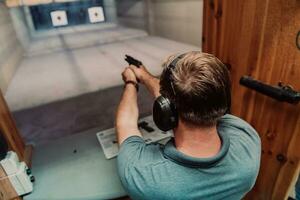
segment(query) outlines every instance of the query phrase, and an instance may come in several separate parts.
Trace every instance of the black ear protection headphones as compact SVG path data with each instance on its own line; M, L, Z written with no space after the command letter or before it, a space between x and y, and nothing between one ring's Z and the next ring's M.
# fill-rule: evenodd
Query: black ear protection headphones
M163 131L168 131L176 127L178 123L178 114L177 112L175 103L171 101L168 97L162 95L158 97L157 97L154 103L153 108L153 118L154 122L159 129ZM174 59L166 68L165 75L167 80L170 85L169 86L172 91L173 91L174 97L176 97L176 93L174 89L173 82L173 76L172 72L175 68L178 61L186 55L186 53L182 54ZM231 101L231 96L229 95L227 98L227 109L226 113L230 113ZM231 94L230 93L230 89L229 87L227 93Z
M163 131L167 131L172 129L176 127L178 123L178 115L175 104L169 98L162 95L158 97L157 97L153 105L153 118L154 122L159 129ZM186 55L182 54L174 59L166 68L165 75L170 85L169 86L173 92L174 96L176 96L176 93L174 89L172 72L175 68L178 61Z

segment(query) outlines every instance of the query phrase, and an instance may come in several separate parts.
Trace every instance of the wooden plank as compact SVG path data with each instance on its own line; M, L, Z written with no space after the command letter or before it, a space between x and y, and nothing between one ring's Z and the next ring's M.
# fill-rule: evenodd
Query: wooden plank
M10 8L13 7L21 6L21 4L19 0L6 0L5 3L6 6Z
M54 3L54 1L50 0L22 0L21 3L22 1L22 5L29 6L36 5L45 4Z
M30 169L32 165L32 157L34 148L33 145L26 145L24 155L24 161L27 165Z
M69 2L78 1L80 0L6 0L5 3L7 7L11 7L26 6L30 6L43 4L58 3L64 3Z
M217 31L218 27L216 26L217 22L218 19L215 18L216 8L216 0L210 1L206 0L208 1L204 1L204 5L203 24L203 43L202 47L204 52L215 52L216 47L216 43L215 39L217 36Z
M297 158L293 152L300 152L299 145L299 138L295 137L299 134L298 120L300 116L300 109L299 105L291 105L280 103L269 98L256 94L254 98L253 114L249 117L251 122L256 125L257 129L262 133L262 138L263 148L268 154L268 158L262 160L262 168L263 174L258 178L260 193L267 193L261 196L261 199L285 199L288 189L295 174L299 157ZM264 36L264 40L262 45L261 60L254 72L259 80L275 85L280 81L284 83L292 85L295 89L300 90L300 83L299 79L300 75L300 55L295 46L295 33L300 26L299 14L300 12L300 6L299 1L292 1L284 2L279 0L269 2L265 25ZM283 161L277 160L280 155L284 157ZM283 181L281 174L284 174L285 181ZM297 142L298 146L293 143Z
M24 160L25 156L25 145L16 126L15 122L10 112L3 96L1 90L0 91L0 129L3 133L8 143L10 149L16 152L20 160Z
M12 186L8 178L6 179L2 179L7 176L2 167L0 165L0 200L10 200L12 199L17 200L21 199L17 194L16 192Z
M300 168L300 158L299 160L300 154L299 156L300 148L300 136L299 132L300 128L300 118L298 118L298 125L296 130L294 130L298 132L293 134L293 138L291 139L291 143L289 146L287 153L287 159L284 163L278 174L277 180L275 184L272 196L272 199L276 200L277 199L287 199L289 194L285 191L290 191L291 187L294 187L294 185L291 185L291 179L292 181L295 176L298 177L299 172Z

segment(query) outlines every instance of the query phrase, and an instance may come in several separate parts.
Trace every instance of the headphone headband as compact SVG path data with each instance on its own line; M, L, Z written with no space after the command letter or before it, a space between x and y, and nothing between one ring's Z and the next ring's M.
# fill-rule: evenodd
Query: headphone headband
M181 59L187 54L185 53L183 54L182 54L176 57L167 67L167 68L172 70L175 69L177 62Z
M172 61L166 68L167 72L168 80L169 78L170 87L172 90L174 95L176 96L176 94L173 83L172 70L174 70L176 67L177 62L181 59L187 54L185 53L183 54L182 54L178 56L174 59Z

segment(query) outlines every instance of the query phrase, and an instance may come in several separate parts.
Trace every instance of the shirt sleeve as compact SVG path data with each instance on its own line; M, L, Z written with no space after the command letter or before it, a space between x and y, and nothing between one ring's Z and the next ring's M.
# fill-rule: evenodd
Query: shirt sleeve
M124 188L130 196L134 199L141 199L138 197L144 196L149 190L154 187L153 180L153 176L151 168L158 160L160 161L161 159L159 151L160 147L159 144L154 143L152 144L146 144L142 137L136 136L131 136L124 141L121 145L118 155L117 160L118 173L122 184Z
M129 185L128 180L131 175L130 170L130 168L137 164L138 160L140 160L146 145L144 141L141 137L137 136L133 136L129 137L121 144L117 158L117 163L119 176L122 183L125 188Z
M130 163L131 163L135 160L139 159L146 145L144 140L139 136L130 136L124 141L123 142L120 147L117 159L118 163L121 167L125 167Z

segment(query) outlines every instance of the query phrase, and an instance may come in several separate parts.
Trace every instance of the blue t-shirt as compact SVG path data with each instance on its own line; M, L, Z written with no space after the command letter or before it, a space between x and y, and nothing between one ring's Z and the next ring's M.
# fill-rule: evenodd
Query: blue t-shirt
M261 144L259 136L256 132L249 124L237 117L230 115L224 115L218 122L217 129L222 142L221 150L216 156L209 158L197 158L186 155L180 152L175 148L173 139L165 145L155 144L146 144L142 138L137 136L133 136L126 139L121 146L118 157L118 169L121 182L131 198L139 200L146 199L153 200L170 199L187 200L196 199L215 200L222 199L237 200L242 198L253 187L259 171L261 151Z

